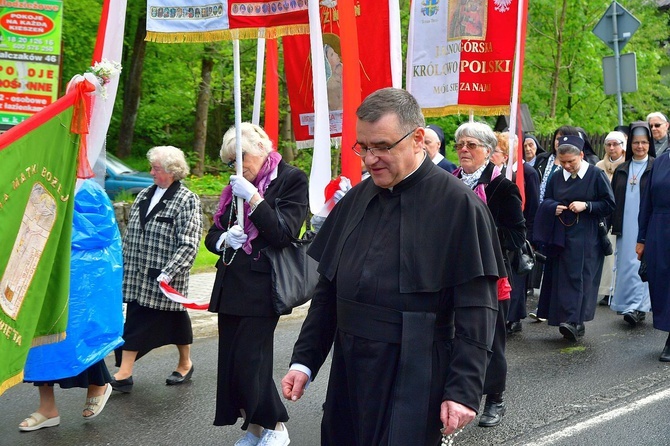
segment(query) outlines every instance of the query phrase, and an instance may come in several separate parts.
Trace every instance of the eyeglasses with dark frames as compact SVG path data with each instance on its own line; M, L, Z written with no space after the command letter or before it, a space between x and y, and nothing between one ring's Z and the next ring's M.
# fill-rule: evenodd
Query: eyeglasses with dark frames
M659 128L664 125L668 123L653 123L655 124L650 124L650 127L653 128Z
M364 157L369 153L375 156L379 157L387 154L395 147L399 144L406 138L413 133L419 128L417 127L407 133L401 138L399 140L387 147L368 147L364 146L357 142L352 146L352 150L359 156Z
M230 160L230 161L226 163L226 166L231 169L235 167L236 163L236 160ZM244 161L245 153L244 151L242 154L242 161Z

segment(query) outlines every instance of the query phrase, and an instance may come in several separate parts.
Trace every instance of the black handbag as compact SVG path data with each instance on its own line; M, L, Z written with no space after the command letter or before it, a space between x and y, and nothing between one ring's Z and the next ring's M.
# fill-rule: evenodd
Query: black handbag
M600 220L598 224L598 233L602 252L604 256L608 256L613 254L613 247L611 242L608 236L608 229L604 221Z
M536 255L529 241L526 239L523 246L512 253L511 264L514 271L517 275L526 275L532 271L536 262Z
M293 237L283 217L280 212L277 199L275 207L278 220L284 231L292 240L291 245L283 248L277 248L270 246L262 250L263 254L268 258L271 265L272 295L274 311L279 315L291 314L293 308L304 304L310 300L317 284L319 275L317 271L318 262L307 255L307 251L316 233L312 231L306 231L300 239Z
M648 281L647 270L647 265L644 254L643 254L640 260L640 266L638 271L638 275L640 276L642 282L646 282Z

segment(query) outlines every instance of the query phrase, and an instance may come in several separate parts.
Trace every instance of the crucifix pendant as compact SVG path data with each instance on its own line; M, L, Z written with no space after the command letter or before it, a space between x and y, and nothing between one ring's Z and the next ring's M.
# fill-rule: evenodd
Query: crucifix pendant
M630 181L631 189L632 190L637 183L637 180L635 176L633 176Z

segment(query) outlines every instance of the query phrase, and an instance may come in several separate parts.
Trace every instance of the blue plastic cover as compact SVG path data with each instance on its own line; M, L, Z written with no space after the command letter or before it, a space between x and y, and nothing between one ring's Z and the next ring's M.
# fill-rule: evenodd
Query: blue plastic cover
M83 182L75 197L73 225L68 323L65 341L31 348L24 371L24 379L28 381L48 381L75 376L103 358L123 342L122 282L123 272L122 243L112 204L104 190L91 179Z

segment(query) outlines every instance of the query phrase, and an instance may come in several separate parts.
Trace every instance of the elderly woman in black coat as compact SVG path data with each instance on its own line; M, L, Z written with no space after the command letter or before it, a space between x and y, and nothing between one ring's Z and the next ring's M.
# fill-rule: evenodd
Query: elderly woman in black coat
M460 167L453 173L475 192L487 205L493 216L501 246L505 253L521 248L525 242L525 221L522 209L521 195L517 186L502 175L500 170L490 159L498 144L495 133L487 124L478 122L463 123L455 132L455 148L458 155ZM492 349L493 354L487 370L483 391L487 395L485 407L479 422L479 426L492 427L500 423L506 410L503 398L506 382L507 365L505 357L506 331L506 324L510 303L511 287L507 278L499 280L498 291L498 302L499 308ZM505 263L509 277L510 265L509 256L505 254Z
M251 123L241 123L242 160L236 159L236 128L231 128L225 133L220 154L222 161L232 167L236 163L242 163L242 176L232 175L228 186L223 190L219 206L205 240L207 249L220 256L209 310L218 313L219 347L216 411L214 425L234 425L240 417L244 419L242 429L248 431L235 445L285 445L290 441L284 424L288 419L288 414L279 396L273 378L273 336L279 317L273 309L271 289L271 265L262 250L270 245L279 248L290 246L292 236L297 236L306 217L308 201L307 179L304 172L284 162L279 153L273 151L271 140L263 129ZM244 198L243 221L237 221L237 197ZM281 214L292 234L286 233L279 222L277 211Z

